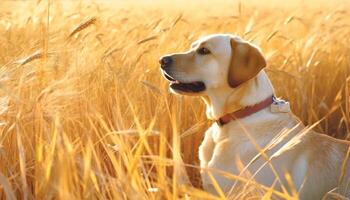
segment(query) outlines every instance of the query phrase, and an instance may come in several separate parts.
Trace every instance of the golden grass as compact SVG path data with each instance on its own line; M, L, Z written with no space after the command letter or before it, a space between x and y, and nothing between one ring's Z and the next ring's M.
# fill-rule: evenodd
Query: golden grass
M315 130L340 138L350 138L350 15L348 3L340 1L333 4L325 2L295 3L288 5L275 5L276 1L262 4L257 1L227 3L223 1L219 4L179 1L172 3L157 2L150 5L144 2L132 3L120 2L116 3L93 1L29 1L23 2L1 1L0 9L0 199L16 199L175 199L179 198L208 199L212 197L199 189L197 149L204 131L210 123L205 118L204 105L198 98L182 97L169 94L166 81L160 76L158 62L159 56L171 52L185 50L193 40L202 35L220 32L237 34L262 47L268 61L267 71L276 89L278 95L290 101L294 112L308 125L316 124ZM270 188L260 187L260 192L253 192L248 189L236 195L236 199L262 197L269 200L274 195L292 200L292 194L281 193ZM196 188L178 184L174 175L178 173L181 157L187 163L189 177ZM242 178L230 175L235 179L246 181Z

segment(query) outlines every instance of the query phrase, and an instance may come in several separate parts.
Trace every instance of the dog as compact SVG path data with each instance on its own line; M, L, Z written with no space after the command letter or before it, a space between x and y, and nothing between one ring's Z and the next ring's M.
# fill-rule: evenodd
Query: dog
M349 159L350 145L348 141L335 139L326 135L313 132L310 128L305 127L302 123L290 110L288 102L276 98L273 87L264 69L267 64L261 50L256 46L234 35L228 34L213 34L199 39L193 43L188 51L166 55L160 58L161 71L164 77L170 82L169 87L172 93L183 95L199 96L204 100L206 107L206 117L214 122L207 131L199 148L199 155L203 188L210 193L228 195L243 189L247 187L248 183L255 182L267 188L273 187L277 191L283 191L291 194L296 193L300 199L321 199L332 190L344 196L350 197L350 164ZM239 182L236 177L243 177ZM232 174L235 178L228 176Z

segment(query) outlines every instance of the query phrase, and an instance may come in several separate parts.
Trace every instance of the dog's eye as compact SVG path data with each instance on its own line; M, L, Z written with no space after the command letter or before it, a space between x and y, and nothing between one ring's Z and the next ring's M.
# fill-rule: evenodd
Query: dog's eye
M197 51L197 53L201 55L205 55L210 54L210 52L207 48L201 47L203 48L199 48Z

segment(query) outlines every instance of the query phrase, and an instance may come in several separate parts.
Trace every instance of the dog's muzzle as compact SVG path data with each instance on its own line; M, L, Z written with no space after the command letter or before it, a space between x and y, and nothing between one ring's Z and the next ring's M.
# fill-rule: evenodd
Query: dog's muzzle
M169 86L174 90L190 93L196 93L204 91L206 89L205 85L202 81L188 82L182 82L178 80L177 80L168 72L170 71L169 69L173 62L173 60L171 56L165 56L160 58L159 62L161 66L161 70L164 77L170 82Z

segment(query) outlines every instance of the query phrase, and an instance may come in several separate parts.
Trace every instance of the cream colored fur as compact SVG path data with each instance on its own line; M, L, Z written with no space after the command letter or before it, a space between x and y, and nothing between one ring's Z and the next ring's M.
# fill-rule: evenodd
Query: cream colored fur
M208 172L212 173L221 189L227 194L241 190L246 185L242 182L225 177L221 172L237 175L257 182L267 187L274 185L275 189L282 191L284 189L290 193L294 190L298 192L300 199L321 199L328 192L334 190L345 196L350 197L349 173L350 163L346 158L349 150L349 142L335 139L325 135L319 134L307 129L293 113L271 112L270 106L247 117L230 122L224 126L220 126L215 123L207 130L199 150L200 164L202 168L203 189L213 193L217 193ZM260 102L275 93L270 80L263 69L255 77L234 88L230 87L227 81L228 72L232 54L230 44L232 39L238 42L246 42L236 36L224 34L217 34L205 37L195 42L189 51L170 55L175 60L168 73L177 80L184 82L203 81L206 86L206 90L199 93L190 94L179 91L171 91L178 94L193 95L201 96L207 105L207 118L215 120L226 114ZM197 55L196 50L203 46L211 51L210 55ZM286 177L286 173L291 177L292 186Z

